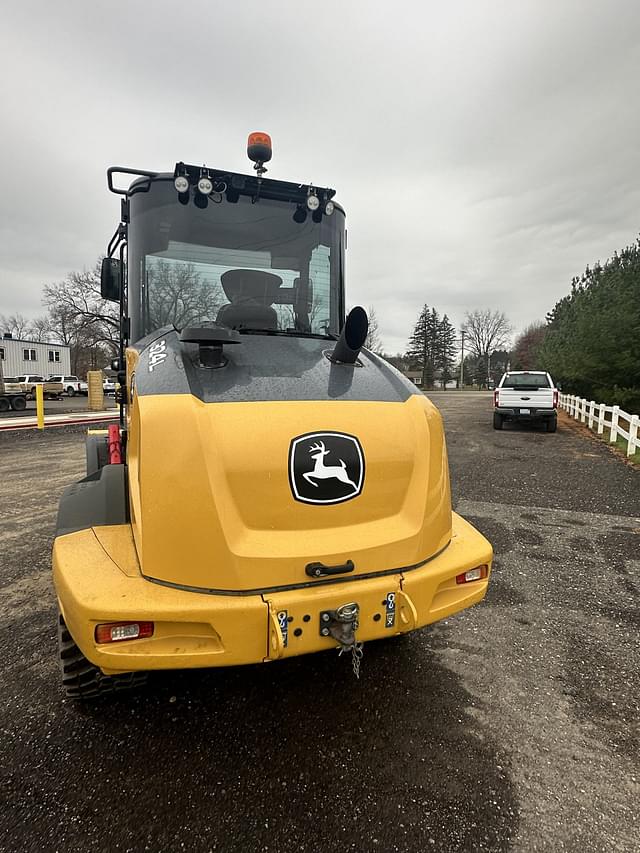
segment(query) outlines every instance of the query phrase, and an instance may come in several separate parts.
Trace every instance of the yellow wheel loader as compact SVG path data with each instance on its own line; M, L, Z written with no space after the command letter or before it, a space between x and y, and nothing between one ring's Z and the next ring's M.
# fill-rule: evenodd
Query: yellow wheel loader
M333 649L348 653L357 675L365 642L413 631L479 602L485 595L493 557L489 542L451 509L447 455L441 417L429 399L387 362L362 347L368 330L365 311L355 307L345 320L345 215L331 189L265 178L272 147L267 134L251 134L247 151L255 170L249 175L181 163L165 174L113 166L107 172L109 189L121 196L121 219L102 266L102 296L120 303L121 349L113 367L119 371L121 424L87 439L87 476L63 493L53 552L53 576L59 607L59 654L67 695L88 698L140 683L150 670L251 664Z

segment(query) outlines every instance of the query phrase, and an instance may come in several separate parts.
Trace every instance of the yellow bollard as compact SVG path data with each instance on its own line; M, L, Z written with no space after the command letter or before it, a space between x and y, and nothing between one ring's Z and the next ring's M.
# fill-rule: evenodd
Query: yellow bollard
M36 399L37 419L38 429L44 430L44 404L43 385L39 383L36 387Z

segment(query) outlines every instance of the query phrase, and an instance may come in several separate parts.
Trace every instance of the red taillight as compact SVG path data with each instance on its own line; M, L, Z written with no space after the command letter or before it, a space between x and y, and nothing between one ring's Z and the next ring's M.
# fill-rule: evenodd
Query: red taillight
M100 644L147 638L152 636L154 631L154 623L150 621L132 622L126 622L106 623L97 625L95 629L95 641Z
M486 578L488 574L488 565L482 565L456 576L456 584L462 584L471 582Z
M493 399L494 407L498 407L498 397L499 393L498 389L495 389L493 393Z
M558 407L558 403L559 393L557 389L554 389L553 394L553 408L557 408Z

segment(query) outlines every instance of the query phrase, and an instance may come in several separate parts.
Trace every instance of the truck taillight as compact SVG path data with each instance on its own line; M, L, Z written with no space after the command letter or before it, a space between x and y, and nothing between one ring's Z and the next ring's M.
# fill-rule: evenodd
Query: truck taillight
M488 565L482 565L467 571L457 576L456 577L456 584L462 584L467 583L487 578L488 574Z
M498 400L499 390L495 389L493 393L493 401L494 407L498 407Z
M124 641L152 637L154 630L154 623L150 621L141 621L139 622L128 622L106 623L97 625L95 629L95 641L100 644Z
M558 406L559 393L557 389L554 389L553 394L553 408L557 408Z

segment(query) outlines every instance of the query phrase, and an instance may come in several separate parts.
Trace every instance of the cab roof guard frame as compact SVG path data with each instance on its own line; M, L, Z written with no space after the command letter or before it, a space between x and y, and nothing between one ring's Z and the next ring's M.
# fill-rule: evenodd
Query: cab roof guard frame
M131 193L131 188L120 188L115 186L113 180L114 175L121 174L127 174L150 179L145 183L140 185L135 191L140 192L147 192L150 186L151 180L160 176L160 173L144 170L134 169L127 167L114 166L107 169L107 178L108 188L112 193L128 197Z

